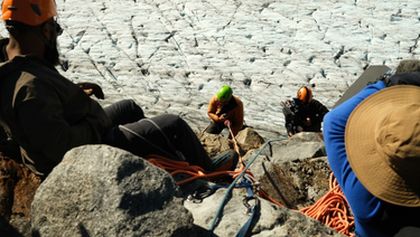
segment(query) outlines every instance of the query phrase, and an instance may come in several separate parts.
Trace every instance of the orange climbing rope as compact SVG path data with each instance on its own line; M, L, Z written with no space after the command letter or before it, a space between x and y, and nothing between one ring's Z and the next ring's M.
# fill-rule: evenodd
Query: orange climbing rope
M161 156L155 155L150 155L146 157L149 162L156 166L165 170L173 176L180 174L185 174L191 176L183 180L177 182L177 185L182 185L193 181L197 179L209 179L220 178L225 176L229 176L235 178L240 174L244 167L241 162L241 166L233 171L226 170L210 172L206 172L201 166L191 165L187 162L170 160Z
M321 198L317 201L311 206L304 208L300 210L302 213L319 221L340 233L349 236L355 236L353 231L354 229L354 218L350 212L349 206L337 182L332 173L331 173L329 182L330 190Z
M229 132L230 132L233 138L234 146L235 151L239 154L239 166L234 171L228 170L218 170L211 172L206 172L201 166L191 165L187 162L171 160L161 156L157 155L150 155L145 158L154 165L163 169L170 173L173 176L180 174L185 174L191 177L182 180L177 182L177 185L182 185L193 181L197 179L210 179L223 177L228 176L235 178L242 172L245 167L245 164L241 155L239 151L239 146L234 138L233 134L231 130L230 125L228 125ZM251 177L252 175L248 170L247 172Z

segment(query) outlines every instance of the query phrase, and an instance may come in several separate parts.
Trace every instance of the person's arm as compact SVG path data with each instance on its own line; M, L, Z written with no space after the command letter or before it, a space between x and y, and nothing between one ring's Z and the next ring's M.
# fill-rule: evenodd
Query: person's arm
M288 136L290 137L296 133L295 116L294 112L292 110L292 105L293 101L288 100L286 101L281 103L282 107L283 107L282 110L285 120L285 126L287 133Z
M324 118L324 127L323 132L325 145L327 153L329 165L333 172L350 205L354 215L357 219L367 221L377 215L382 205L381 201L367 191L354 174L348 162L345 147L345 129L348 118L355 107L362 101L369 96L377 92L385 87L384 82L379 82L366 87L353 97L326 114Z
M214 122L217 123L224 122L224 120L219 117L216 113L217 112L217 108L218 102L216 96L213 96L209 102L208 109L207 113L209 118Z
M323 118L329 111L327 107L317 100L314 100L315 110L318 115L319 115L319 119L322 121Z
M289 116L285 116L285 125L288 136L290 137L296 133L295 128L295 124L294 126L293 119Z
M232 122L232 131L235 136L236 136L241 129L242 129L244 120L244 110L242 101L239 98L235 97L236 103L237 104L235 109L234 110L234 116L231 122ZM229 120L229 117L228 118Z
M39 80L35 80L30 84L22 87L16 95L14 107L16 122L24 134L24 139L29 145L33 149L43 154L46 158L58 163L66 152L74 147L85 144L99 143L101 140L101 134L105 128L106 118L102 121L98 117L90 116L86 116L70 125L64 118L64 113L63 106L59 97L56 93L55 89ZM93 104L83 107L87 110L91 106L96 106ZM80 90L80 95L74 95L75 97L84 96ZM80 111L82 115L88 111ZM77 102L85 102L80 100L76 99Z

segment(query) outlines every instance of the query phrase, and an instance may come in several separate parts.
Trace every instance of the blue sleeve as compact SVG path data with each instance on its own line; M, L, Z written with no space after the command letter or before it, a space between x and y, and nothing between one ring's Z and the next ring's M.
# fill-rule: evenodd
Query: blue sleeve
M381 208L382 204L380 200L369 193L359 181L353 172L347 160L344 139L346 123L353 109L362 101L369 96L385 88L385 84L381 81L367 86L354 96L325 115L324 122L323 133L329 164L339 184L343 191L355 217L357 220L362 222L367 221L377 215Z

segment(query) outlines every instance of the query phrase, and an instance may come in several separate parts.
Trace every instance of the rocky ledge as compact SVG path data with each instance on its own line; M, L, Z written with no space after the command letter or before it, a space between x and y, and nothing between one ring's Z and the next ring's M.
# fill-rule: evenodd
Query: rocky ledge
M232 195L224 209L219 222L214 231L208 231L227 189L225 185L213 193L202 198L191 198L191 190L176 185L174 180L167 172L128 152L105 145L87 145L72 149L66 154L63 160L41 184L38 189L32 189L24 195L16 196L9 216L2 215L2 230L13 236L57 236L58 232L65 236L216 236L234 236L249 219L249 207L244 205L244 198L248 192L242 188L234 188ZM245 162L255 160L250 169L257 181L259 188L264 189L268 195L282 203L281 207L256 195L259 205L248 231L248 236L341 236L336 231L305 215L299 210L312 204L328 191L328 178L330 171L327 164L322 140L317 133L300 133L288 140L271 141L267 143L250 127L238 134L237 139ZM199 135L209 153L230 148L227 139L221 135L201 134ZM33 203L25 210L17 211L16 206L33 196ZM40 184L35 182L26 182L26 190ZM27 176L20 176L19 180L28 180Z

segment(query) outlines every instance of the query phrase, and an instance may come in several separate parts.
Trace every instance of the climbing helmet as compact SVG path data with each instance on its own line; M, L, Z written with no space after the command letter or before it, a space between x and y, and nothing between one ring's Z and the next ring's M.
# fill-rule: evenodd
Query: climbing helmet
M223 85L219 90L216 95L217 99L222 102L226 102L230 100L232 96L233 92L231 87L226 85Z
M3 0L1 7L2 9L2 19L5 21L14 21L22 23L28 25L33 26L37 26L42 24L51 18L57 15L56 6L55 0Z
M312 90L306 86L304 86L300 88L299 89L297 92L297 98L304 103L309 103L312 99Z

